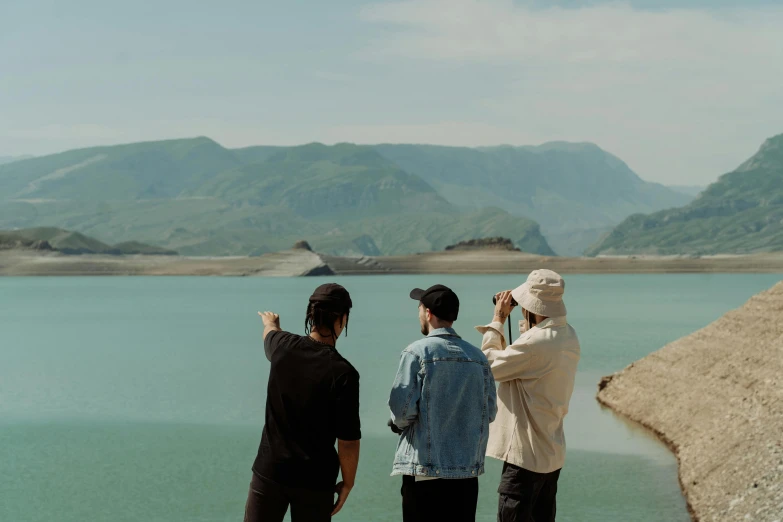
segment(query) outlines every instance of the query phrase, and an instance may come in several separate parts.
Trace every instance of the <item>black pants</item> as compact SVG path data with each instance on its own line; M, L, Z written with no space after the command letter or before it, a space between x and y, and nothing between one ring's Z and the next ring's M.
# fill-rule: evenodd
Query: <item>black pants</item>
M401 492L402 498L403 522L475 522L475 518L479 487L478 478L460 479L441 479L416 482L414 476L403 476L403 480Z
M245 511L244 522L282 522L290 504L292 522L329 522L334 505L334 492L329 492L287 487L253 474L250 485Z
M560 470L545 474L533 472L505 462L503 468L503 472L498 490L499 494L498 522L554 522L556 515L556 504L557 484L560 474Z

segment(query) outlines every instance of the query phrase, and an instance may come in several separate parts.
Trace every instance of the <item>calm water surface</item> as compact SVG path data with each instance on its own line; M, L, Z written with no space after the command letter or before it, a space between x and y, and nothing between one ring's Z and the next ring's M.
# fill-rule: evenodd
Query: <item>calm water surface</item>
M261 325L255 311L271 309L281 314L283 328L302 333L306 299L320 279L181 278L0 278L0 521L241 521L252 462L261 433L268 364L262 354ZM779 275L588 275L566 277L569 318L581 337L583 354L575 393L566 425L569 453L560 483L558 521L656 522L689 520L677 484L675 460L661 444L599 407L594 399L597 379L706 324L781 279ZM360 522L400 520L399 478L388 477L396 439L386 428L386 401L401 349L419 336L416 305L406 297L411 287L443 283L455 288L463 303L457 331L476 344L481 338L471 327L490 321L492 293L518 285L519 276L391 276L339 278L352 294L355 306L347 336L337 347L360 371L364 439L357 486L339 520ZM494 521L500 463L489 459L486 475L482 477L478 521Z

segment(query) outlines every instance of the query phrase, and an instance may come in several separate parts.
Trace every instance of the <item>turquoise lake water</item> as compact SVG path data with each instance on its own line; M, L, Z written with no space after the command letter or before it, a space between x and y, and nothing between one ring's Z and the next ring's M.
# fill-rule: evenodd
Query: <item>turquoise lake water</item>
M271 309L281 314L282 327L301 334L307 297L325 279L205 278L0 278L0 521L52 522L113 521L240 521L262 425L268 364L263 355L258 310ZM566 429L569 451L558 494L558 521L656 522L689 520L676 478L676 463L666 448L642 431L600 408L594 398L598 379L703 326L781 279L781 275L760 275L576 275L566 277L569 318L582 340L582 360ZM411 287L442 283L451 286L461 296L462 310L455 329L477 345L481 338L471 327L491 320L491 295L522 282L518 276L376 276L338 278L351 292L355 305L347 336L337 346L361 373L361 409L364 436L357 485L337 521L356 522L400 520L399 478L389 476L396 439L386 428L386 403L401 349L420 336L415 303L406 297ZM487 473L481 479L478 521L495 521L500 463L488 459Z

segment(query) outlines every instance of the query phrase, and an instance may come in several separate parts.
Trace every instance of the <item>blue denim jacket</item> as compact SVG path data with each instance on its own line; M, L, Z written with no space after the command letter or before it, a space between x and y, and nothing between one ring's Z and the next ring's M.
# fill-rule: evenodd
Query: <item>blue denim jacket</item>
M449 478L472 478L484 473L484 461L488 441L489 425L494 419L497 411L495 383L487 359L480 349L461 339L452 328L433 330L428 337L415 342L403 351L398 371L390 395L389 404L393 421L402 431L395 456L392 475L414 475Z

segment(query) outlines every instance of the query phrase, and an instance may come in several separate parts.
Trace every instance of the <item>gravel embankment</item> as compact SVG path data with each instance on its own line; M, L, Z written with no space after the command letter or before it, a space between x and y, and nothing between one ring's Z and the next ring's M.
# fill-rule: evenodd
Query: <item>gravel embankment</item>
M732 311L705 328L670 344L614 375L604 378L599 386L598 400L615 411L652 429L678 455L680 479L693 519L701 522L726 521L783 522L783 281L769 290L753 297L740 309Z

